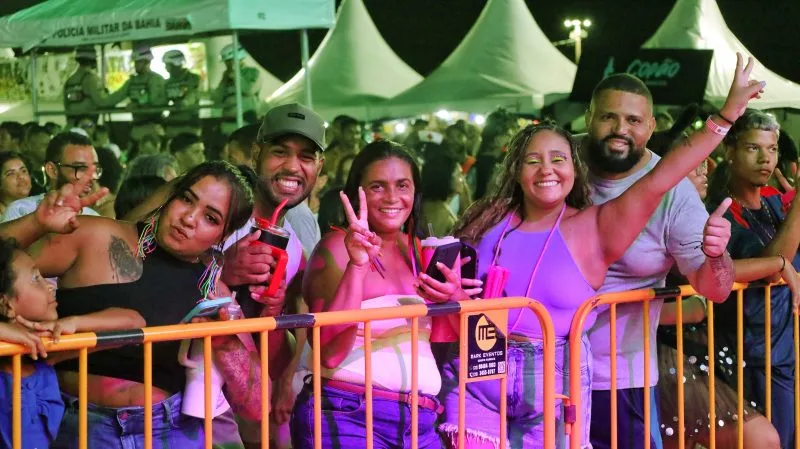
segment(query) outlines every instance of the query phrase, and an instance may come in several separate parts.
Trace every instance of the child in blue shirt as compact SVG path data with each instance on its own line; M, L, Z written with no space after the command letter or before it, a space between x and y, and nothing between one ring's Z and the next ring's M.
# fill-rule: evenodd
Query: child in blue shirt
M33 259L23 251L19 250L13 240L0 239L0 319L0 341L20 344L29 347L31 359L23 358L22 375L22 449L46 449L55 438L64 412L64 408L53 364L78 355L75 351L54 353L48 356L40 336L50 336L56 342L61 334L70 334L78 332L137 328L146 326L144 320L136 311L126 309L110 308L97 313L58 319L53 288L41 275ZM12 447L12 392L13 382L10 358L0 358L0 447Z

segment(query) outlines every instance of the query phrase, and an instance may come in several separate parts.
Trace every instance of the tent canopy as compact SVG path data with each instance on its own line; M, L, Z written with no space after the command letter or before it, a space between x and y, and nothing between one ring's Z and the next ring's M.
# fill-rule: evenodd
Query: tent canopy
M746 57L752 54L736 37L727 26L715 0L678 0L668 16L650 39L644 44L644 48L664 48L709 49L714 51L708 80L705 91L705 99L718 107L724 103L733 78L736 62L736 52L742 53ZM756 61L751 78L766 81L765 93L762 98L749 102L752 107L763 109L787 107L800 108L800 86L774 73Z
M360 119L368 119L376 117L369 112L372 105L392 97L422 80L421 76L398 57L382 37L361 0L344 0L340 6L335 26L330 30L309 61L314 110L329 119L338 114L347 114ZM304 70L300 70L294 77L276 91L267 101L271 106L294 102L305 102L306 83Z
M0 19L0 47L22 47L26 50L35 47L61 47L129 40L162 39L173 37L226 32L233 30L271 30L317 28L328 28L334 24L334 0L127 0L107 1L85 0L49 0Z
M461 43L440 66L419 84L388 101L382 108L383 114L397 116L420 114L441 108L470 112L483 112L499 107L526 112L533 112L560 96L566 96L571 90L577 67L554 47L535 21L523 0L490 0L475 23Z

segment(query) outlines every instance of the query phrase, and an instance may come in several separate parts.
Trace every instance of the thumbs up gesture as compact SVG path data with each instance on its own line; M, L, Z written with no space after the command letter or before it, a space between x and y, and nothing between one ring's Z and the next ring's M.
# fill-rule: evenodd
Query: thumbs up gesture
M702 248L707 257L716 258L723 255L731 236L731 223L726 219L723 216L732 203L732 198L726 198L709 217L704 228Z

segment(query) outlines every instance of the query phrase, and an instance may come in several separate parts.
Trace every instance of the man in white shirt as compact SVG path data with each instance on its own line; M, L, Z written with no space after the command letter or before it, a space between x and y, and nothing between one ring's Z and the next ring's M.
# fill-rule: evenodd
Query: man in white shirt
M295 231L285 218L287 211L305 201L310 194L324 163L325 131L323 119L311 110L298 104L290 104L273 108L264 117L256 140L255 167L259 178L255 198L254 217L270 218L282 200L288 201L278 216L278 224L288 231L290 236L287 252L289 257L285 277L286 289L280 292L277 298L261 298L262 316L274 316L283 312L287 289L290 293L301 279L306 259L303 255L303 248ZM269 248L264 245L250 245L254 235L250 232L253 220L237 232L225 244L234 247L226 250L222 279L229 286L263 285L269 281L275 261ZM260 441L260 423L239 422L239 430L245 443L254 444ZM246 383L252 374L241 365L232 364L227 368L226 379L240 378ZM286 379L290 379L300 359L296 358L287 371ZM259 396L251 395L237 400L261 401ZM236 297L241 302L253 299ZM288 367L274 367L280 371Z
M97 154L89 138L83 135L72 132L65 132L55 135L46 148L44 168L48 181L48 188L52 190L60 188L68 183L75 183L87 176L90 169L94 169L94 180L88 184L82 196L95 192L98 187L97 181L102 174L102 168L99 164ZM8 206L2 218L2 222L11 221L35 211L38 205L44 197L44 193L20 199L13 202ZM82 215L99 215L96 211L87 207L82 210Z

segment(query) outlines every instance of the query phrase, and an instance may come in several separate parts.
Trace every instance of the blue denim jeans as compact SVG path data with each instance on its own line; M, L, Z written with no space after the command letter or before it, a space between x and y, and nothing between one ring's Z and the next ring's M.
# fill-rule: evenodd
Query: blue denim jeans
M772 423L779 435L782 449L795 448L794 440L796 430L794 424L794 378L796 374L792 365L772 365L772 389L771 393L772 409ZM764 367L749 363L744 369L745 383L749 382L753 392L756 396L759 404L766 404L766 377Z
M643 449L645 440L644 411L644 388L617 389L617 449ZM610 390L596 390L592 392L595 420L590 423L591 441L594 449L608 449L612 447L611 437ZM660 428L658 391L656 387L649 387L650 409L650 449L662 449L664 445L661 436Z
M366 447L366 403L365 396L323 386L322 391L322 448L351 449ZM375 449L392 449L411 448L411 409L409 404L373 397L373 440ZM291 420L292 449L310 449L314 447L314 401L311 385L306 385L297 398ZM436 412L428 409L418 408L418 448L423 449L441 449L441 442L436 432Z
M544 447L543 434L544 430L543 375L546 368L543 363L544 349L543 342L518 342L509 340L507 354L507 447L530 449L538 449ZM500 380L471 382L466 385L466 440L492 441L499 448L500 420ZM443 368L441 398L445 408L445 416L440 428L445 437L455 443L458 430L458 377L459 361L457 353L452 353ZM577 411L582 414L584 423L589 423L591 418L591 359L588 340L584 334L580 369L582 410ZM555 393L569 396L569 342L565 339L557 339L556 344L555 371ZM556 407L556 448L567 447L564 428L563 406L561 399L556 399L556 403L547 406ZM581 439L581 447L589 446L589 433L587 424L579 435L572 435Z
M106 408L89 403L87 408L88 424L88 449L144 449L144 407ZM204 439L203 420L181 414L181 392L163 401L152 405L152 449L200 449L204 447ZM52 447L56 449L67 449L78 448L78 398L62 393L66 409L57 438Z

